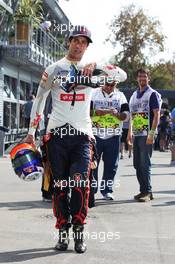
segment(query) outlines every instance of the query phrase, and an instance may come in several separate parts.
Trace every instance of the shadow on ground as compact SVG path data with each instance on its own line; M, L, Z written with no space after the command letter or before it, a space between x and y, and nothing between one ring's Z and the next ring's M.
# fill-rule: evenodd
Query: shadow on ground
M152 168L160 168L167 167L172 168L172 165L168 164L163 164L159 163L157 164L152 164Z
M167 197L166 195L166 199L170 199L172 200L170 201L164 201L163 203L155 204L151 205L154 207L170 206L175 205L175 190L165 190L163 191L154 191L154 194L165 194L169 196ZM161 197L161 199L165 199L164 197ZM155 200L156 202L156 199Z
M154 193L168 194L174 194L175 196L175 190L166 190L164 191L154 191Z
M14 251L0 252L0 263L6 263L21 262L33 259L40 258L57 255L59 254L68 253L72 252L74 250L68 250L63 252L54 250L53 248L33 248L35 249L20 250Z
M159 204L158 204L153 205L155 204L151 205L154 207L160 207L171 206L175 206L175 201L169 201Z
M152 163L152 168L159 168L170 167L168 168L174 167L172 165L168 164L159 163L155 164ZM131 164L127 165L126 163L125 167L133 167L133 165Z
M35 200L37 201L29 201L13 202L8 202L0 203L0 208L6 207L7 208L9 209L7 210L25 210L37 208L52 208L52 206L51 202L44 202L40 200Z
M134 200L119 200L115 201L114 199L114 201L110 200L108 201L104 199L96 199L95 201L95 205L96 207L100 206L109 205L124 204L132 203L136 203L136 201Z
M170 176L174 175L175 177L175 172L173 173L151 173L152 176L166 176L164 175L169 176ZM132 174L121 174L120 177L131 177L135 176L136 178L136 175Z

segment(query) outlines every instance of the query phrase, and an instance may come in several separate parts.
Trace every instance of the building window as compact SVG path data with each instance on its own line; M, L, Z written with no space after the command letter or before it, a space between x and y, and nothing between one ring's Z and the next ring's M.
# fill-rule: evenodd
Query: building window
M4 106L3 117L4 126L8 128L10 128L10 102L4 102Z
M24 110L24 105L22 104L20 104L20 111L19 124L19 128L24 128L25 127L25 123Z
M11 103L11 114L10 118L11 122L11 129L13 129L17 128L17 104L15 103Z
M39 84L38 83L34 83L33 81L33 90L32 94L34 94L36 96Z
M9 76L5 75L4 78L4 89L3 96L8 98L17 99L17 79L13 78Z
M10 89L11 91L10 84L10 77L5 75L4 78L4 91L3 96L6 97L10 98Z
M4 101L4 107L3 116L4 126L10 129L16 129L17 127L17 104L15 103L8 102Z
M11 78L11 98L16 99L17 99L17 79L13 78Z
M22 81L20 81L20 100L26 101L30 99L29 98L31 93L31 85L29 83Z

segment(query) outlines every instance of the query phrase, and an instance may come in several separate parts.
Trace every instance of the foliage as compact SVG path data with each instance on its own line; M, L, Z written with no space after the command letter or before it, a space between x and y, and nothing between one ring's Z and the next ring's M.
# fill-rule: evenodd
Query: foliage
M175 64L170 62L165 62L167 63L159 63L153 66L150 66L151 76L151 83L152 87L156 88L157 89L174 89L175 87Z
M24 19L30 20L34 19L36 23L38 23L39 24L41 20L43 11L42 4L42 0L20 0L19 3L17 10L15 14L15 18L19 20L20 19L26 20Z
M149 64L149 57L152 57L157 52L164 51L164 42L165 36L161 32L160 25L159 21L147 16L144 12L142 8L137 8L132 3L130 6L124 7L118 17L115 17L110 26L111 33L106 41L110 41L114 47L119 47L120 51L115 57L115 63L124 69L125 69L128 74L127 85L131 86L135 85L135 78L134 73L137 69L141 67Z

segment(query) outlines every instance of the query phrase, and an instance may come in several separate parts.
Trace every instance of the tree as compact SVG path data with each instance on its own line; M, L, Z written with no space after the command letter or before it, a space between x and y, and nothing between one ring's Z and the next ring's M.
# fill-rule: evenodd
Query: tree
M144 12L142 8L137 8L132 3L130 6L124 7L118 17L115 17L110 26L111 33L106 41L110 41L114 47L120 46L120 51L115 57L115 63L124 69L125 69L128 74L127 84L131 87L134 82L134 73L139 67L149 64L149 57L158 52L164 50L164 42L165 36L161 33L160 28L160 23L159 21L147 16ZM146 52L148 54L146 57Z
M175 64L170 62L165 62L167 63L157 63L156 65L152 66L150 66L151 78L151 86L157 89L174 89L175 85Z

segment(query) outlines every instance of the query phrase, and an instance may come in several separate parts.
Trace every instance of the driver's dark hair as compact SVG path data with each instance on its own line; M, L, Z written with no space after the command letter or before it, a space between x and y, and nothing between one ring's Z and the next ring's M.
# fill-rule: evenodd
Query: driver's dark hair
M139 69L138 69L136 73L136 77L137 77L139 73L143 73L147 74L148 77L150 77L150 73L149 69L145 68L141 68Z

